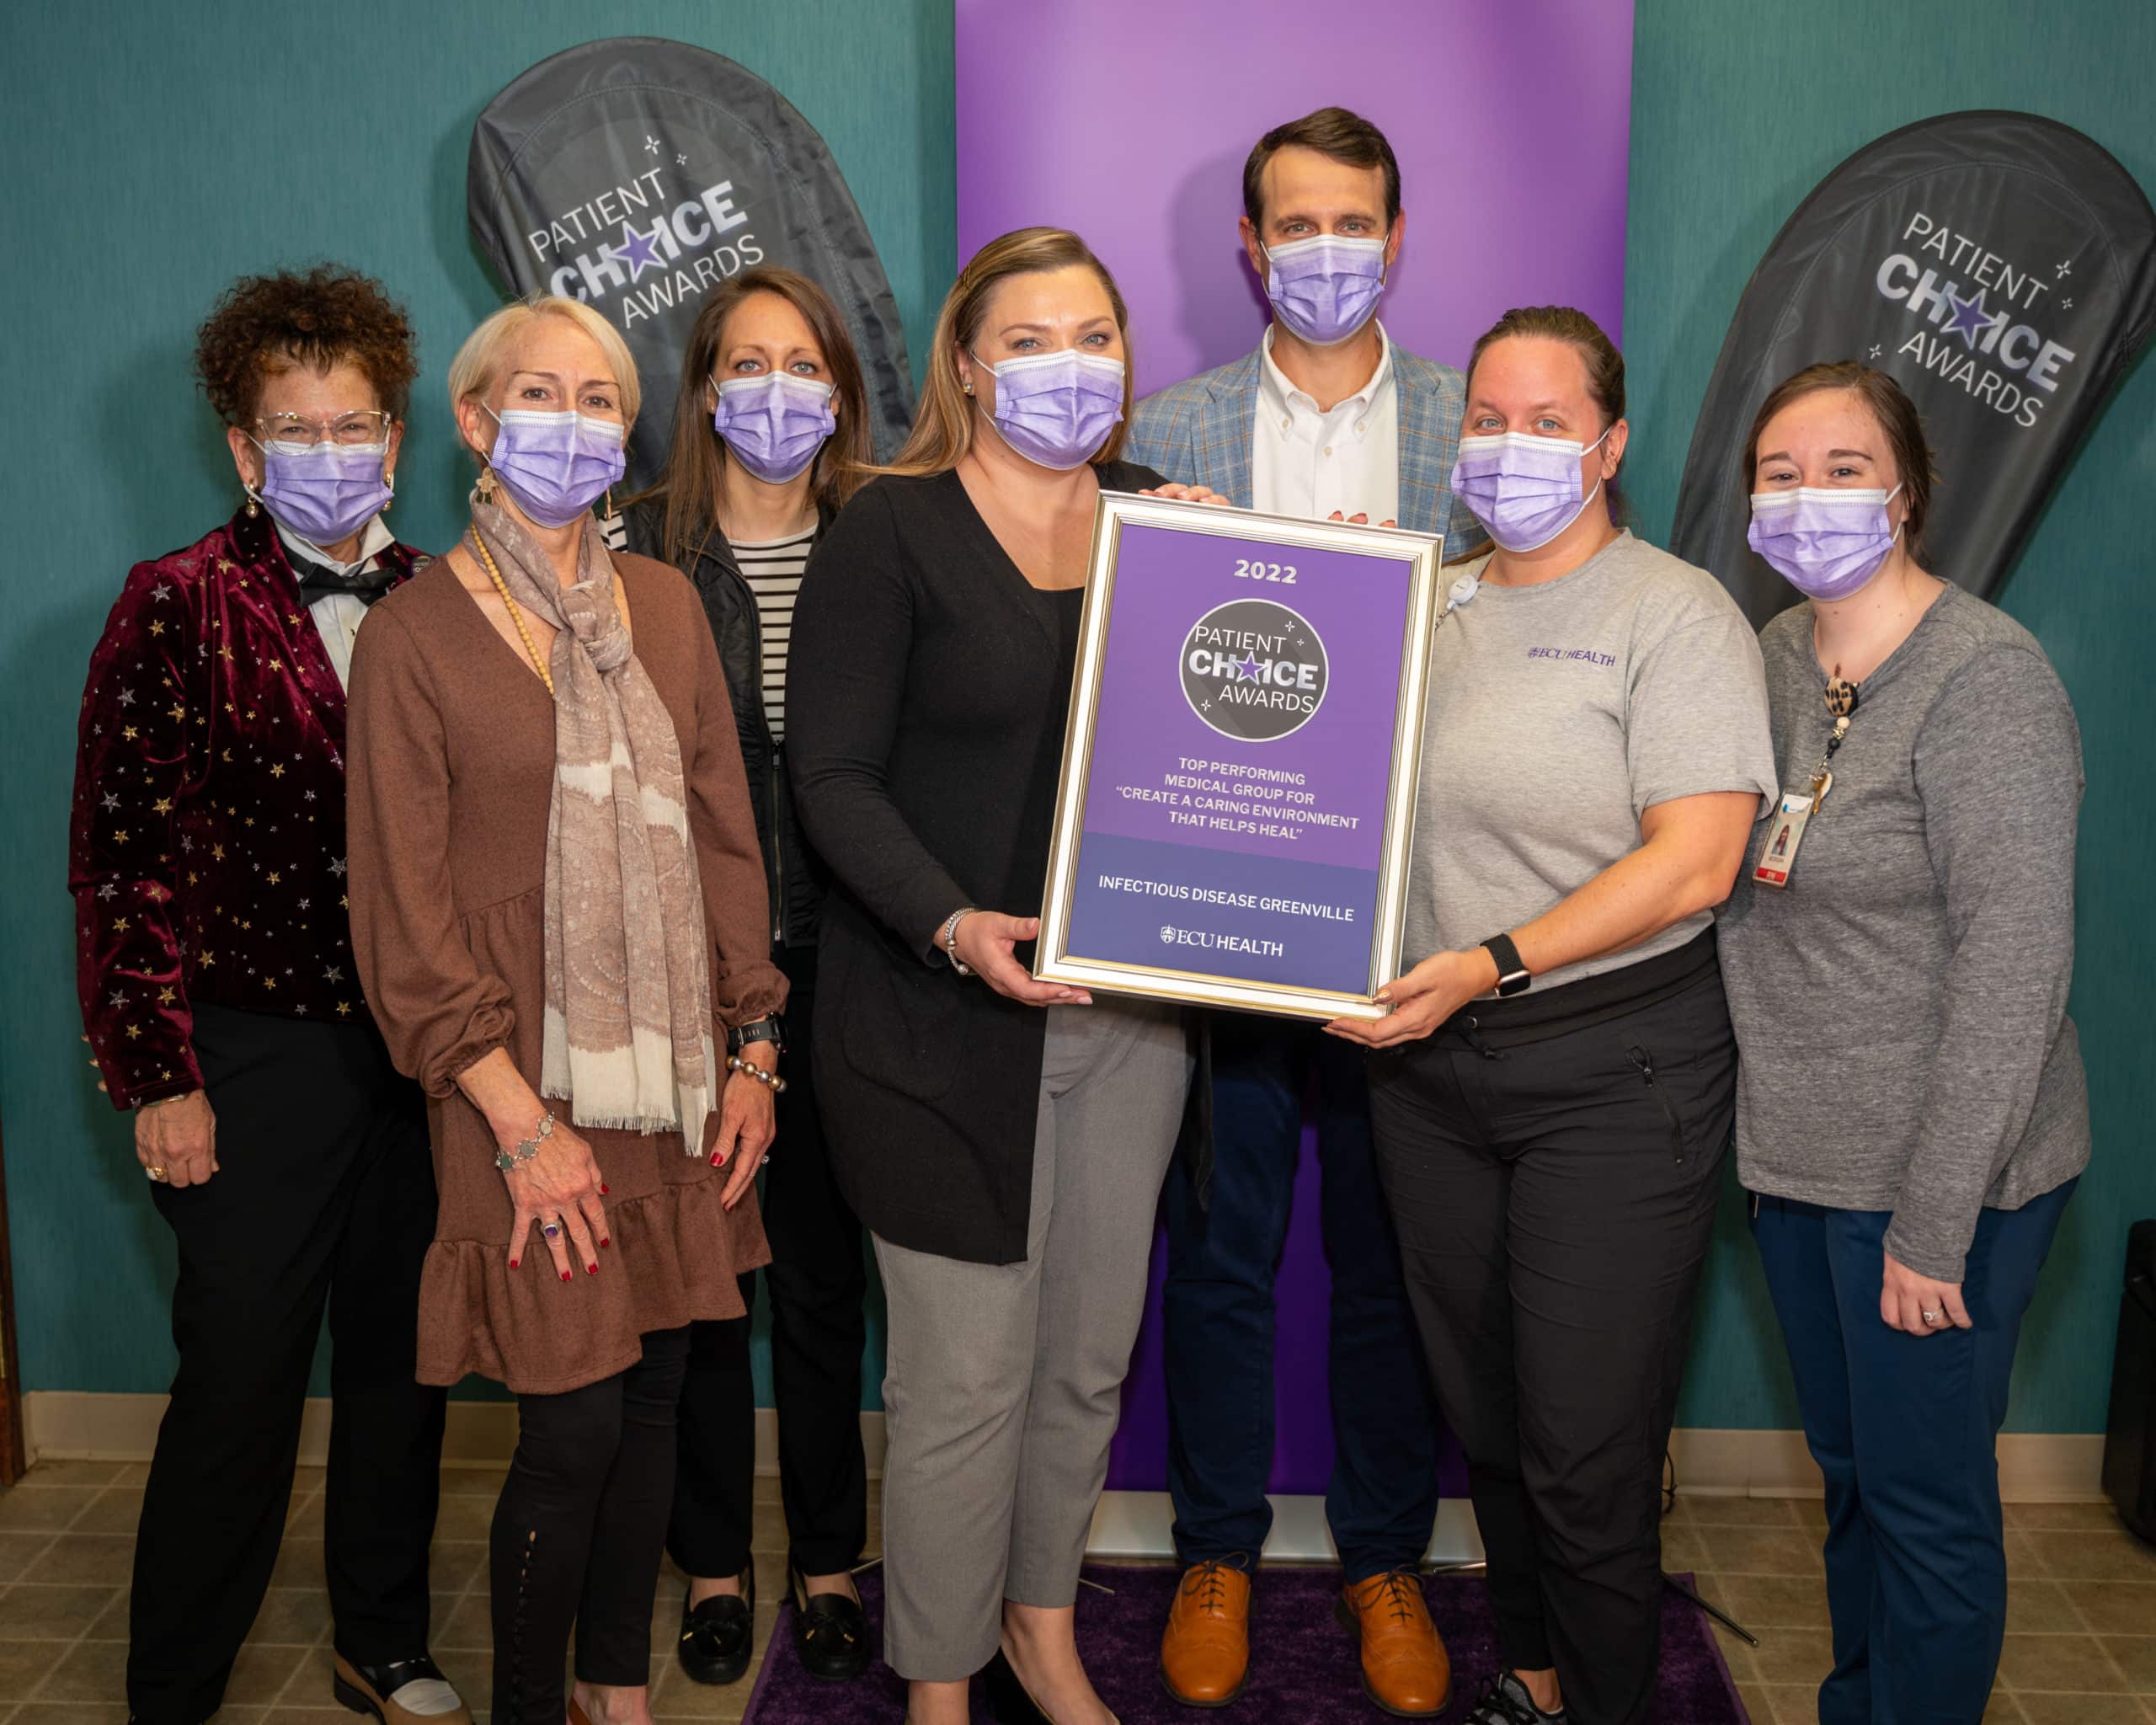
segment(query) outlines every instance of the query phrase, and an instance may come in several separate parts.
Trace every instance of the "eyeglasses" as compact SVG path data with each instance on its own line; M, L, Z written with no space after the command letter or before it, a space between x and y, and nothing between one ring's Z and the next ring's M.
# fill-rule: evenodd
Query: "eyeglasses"
M324 440L342 446L363 446L385 442L392 416L382 410L355 410L318 420L289 414L268 416L255 421L264 442L311 448Z

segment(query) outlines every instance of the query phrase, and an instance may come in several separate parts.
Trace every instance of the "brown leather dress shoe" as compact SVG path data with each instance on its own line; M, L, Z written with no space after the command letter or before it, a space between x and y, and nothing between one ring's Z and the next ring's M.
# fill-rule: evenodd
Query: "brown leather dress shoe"
M1164 1636L1160 1669L1164 1686L1173 1700L1189 1706L1217 1707L1233 1702L1244 1689L1249 1658L1248 1623L1252 1578L1245 1559L1203 1562L1187 1569L1178 1588Z
M1382 1710L1398 1717L1433 1717L1444 1710L1450 1700L1451 1674L1449 1656L1428 1610L1418 1574L1412 1569L1399 1567L1344 1587L1336 1610L1342 1624L1359 1634L1363 1685L1369 1697Z

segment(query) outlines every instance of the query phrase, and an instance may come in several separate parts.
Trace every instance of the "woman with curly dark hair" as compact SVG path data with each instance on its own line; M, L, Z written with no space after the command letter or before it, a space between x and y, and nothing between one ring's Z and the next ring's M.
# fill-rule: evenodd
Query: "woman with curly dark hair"
M415 363L410 322L372 280L327 265L237 281L200 328L195 357L200 385L222 420L244 501L232 518L191 545L132 569L92 656L82 708L70 848L83 1013L105 1091L133 1116L136 1156L179 1249L171 1324L180 1358L145 1493L135 1559L126 1700L142 1725L196 1725L218 1709L236 1657L265 1599L291 1494L312 1359L328 1309L333 1403L323 1541L339 1702L392 1725L469 1725L469 1711L428 1656L428 1552L435 1517L444 1391L416 1382L417 1295L436 1208L424 1108L418 1087L396 1074L357 984L344 895L344 686L354 638L373 601L426 562L383 526Z

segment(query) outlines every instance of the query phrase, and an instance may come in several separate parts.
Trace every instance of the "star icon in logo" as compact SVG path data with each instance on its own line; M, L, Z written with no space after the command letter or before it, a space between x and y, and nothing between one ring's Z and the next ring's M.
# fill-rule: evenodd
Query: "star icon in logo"
M2060 302L2062 309L2069 310L2073 309L2074 302L2073 297L2068 296Z
M686 167L689 162L686 153L677 153L675 159L677 166Z
M1245 660L1237 663L1235 667L1239 679L1257 681L1259 667L1253 656L1246 655Z
M2055 276L2061 280L2071 275L2071 264L2069 260L2058 263L2055 267Z
M643 146L648 152L656 156L659 154L662 147L660 141L654 137L648 135Z
M640 232L625 222L622 229L622 243L608 248L613 257L631 266L632 282L640 278L643 267L661 267L662 261L656 247L656 224L652 233Z
M1984 305L1984 292L1981 291L1973 299L1964 300L1950 291L1947 297L1954 310L1945 327L1945 334L1961 334L1969 349L1976 348L1978 336L1989 328L1994 319Z
M1882 344L1874 344L1870 348L1868 353L1868 358L1872 360L1876 360L1881 357L1883 351Z

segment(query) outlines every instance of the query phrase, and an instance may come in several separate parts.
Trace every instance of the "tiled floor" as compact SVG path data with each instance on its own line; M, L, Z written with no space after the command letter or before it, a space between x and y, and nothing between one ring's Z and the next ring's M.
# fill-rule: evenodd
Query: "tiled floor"
M0 1725L125 1725L122 1685L129 1565L144 1470L137 1464L51 1462L0 1497ZM2015 1506L2007 1509L2012 1596L2005 1651L1988 1720L2018 1725L2156 1725L2156 1549L2132 1539L2103 1505ZM1790 1725L1815 1719L1814 1690L1828 1664L1827 1620L1818 1548L1821 1514L1816 1502L1682 1496L1664 1531L1667 1567L1696 1572L1702 1593L1748 1624L1763 1643L1754 1650L1725 1632L1722 1643L1756 1725ZM328 1695L328 1616L321 1571L319 1471L302 1469L272 1591L235 1670L221 1720L230 1725L354 1725ZM484 1540L500 1473L447 1468L433 1567L435 1657L484 1719L489 1665ZM709 1690L683 1679L670 1658L681 1583L670 1567L661 1577L654 1608L653 1711L659 1719L738 1720L753 1682ZM782 1584L784 1540L774 1480L758 1480L756 1523L760 1646L769 1637ZM872 1498L872 1544L881 1534Z
M2150 1725L2156 1721L2156 1549L2127 1534L2106 1504L2014 1505L2006 1508L2009 1590L2009 1622L1999 1674L1986 1720L2019 1725ZM1672 1571L1694 1570L1701 1594L1745 1623L1762 1644L1754 1649L1726 1632L1716 1631L1755 1725L1809 1725L1817 1719L1816 1686L1830 1666L1828 1624L1819 1545L1824 1519L1817 1501L1681 1496L1664 1529L1665 1566Z

